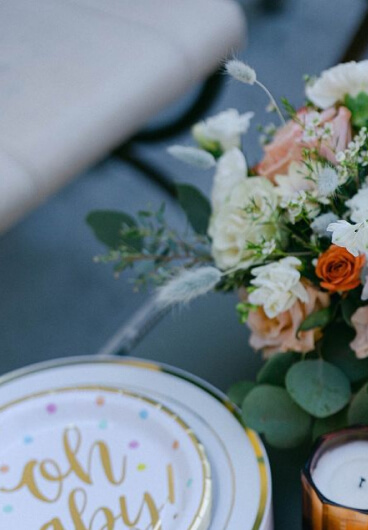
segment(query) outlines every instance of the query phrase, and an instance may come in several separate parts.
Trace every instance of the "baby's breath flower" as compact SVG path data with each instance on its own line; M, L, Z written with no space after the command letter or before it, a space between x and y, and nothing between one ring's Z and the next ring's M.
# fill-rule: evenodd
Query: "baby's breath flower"
M325 140L331 137L333 133L333 127L331 123L326 123L322 124L322 114L316 111L312 111L307 113L304 117L304 129L302 139L306 142L317 140Z
M269 241L265 241L263 245L262 251L261 251L263 256L266 257L272 254L276 248L276 243L275 239L273 239Z
M358 158L358 162L364 167L368 166L368 151L366 150L362 151L361 151L360 155Z

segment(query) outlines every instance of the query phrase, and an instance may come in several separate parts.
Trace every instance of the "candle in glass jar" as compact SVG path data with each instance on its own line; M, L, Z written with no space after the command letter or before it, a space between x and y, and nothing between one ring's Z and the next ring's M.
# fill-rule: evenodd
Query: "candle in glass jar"
M351 441L340 446L334 447L324 453L317 462L315 469L311 473L314 484L318 489L327 499L340 505L363 510L368 510L368 440L366 441Z
M356 426L322 436L316 443L311 456L302 472L303 494L303 530L368 530L368 426Z

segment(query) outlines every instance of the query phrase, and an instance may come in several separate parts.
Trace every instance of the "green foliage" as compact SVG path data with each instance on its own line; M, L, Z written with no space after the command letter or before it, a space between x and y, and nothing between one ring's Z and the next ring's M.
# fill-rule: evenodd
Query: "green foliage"
M123 212L98 210L89 213L86 219L87 223L93 231L97 239L111 249L116 249L123 242L122 231L124 226L131 228L136 226L136 221L129 215ZM142 242L140 238L134 238L133 246L137 248L141 248Z
M292 400L285 389L270 385L259 385L248 394L244 400L242 410L242 417L245 424L251 428L264 435L268 443L273 446L279 448L290 448L298 446L310 436L311 426L312 422L311 417L296 404Z
M288 115L290 119L296 118L297 112L296 108L291 104L287 98L283 97L284 98L281 98L282 105L284 109Z
M341 301L341 310L344 320L348 326L352 327L351 318L357 308L357 303L351 297L347 297Z
M228 396L231 401L240 407L242 404L245 398L251 390L255 387L255 383L251 381L239 381L230 386L228 392Z
M367 382L354 397L350 405L348 412L348 421L350 425L361 424L368 424L368 384Z
M299 406L312 415L318 418L325 418L337 412L346 406L349 401L351 395L350 382L341 370L326 361L320 360L306 360L295 364L291 367L286 376L286 388L292 398Z
M303 331L307 331L319 327L323 328L330 322L333 316L332 308L328 307L310 314L306 318L299 327L298 332Z
M279 353L272 356L263 366L260 370L257 375L257 383L262 384L267 384L279 386L284 386L286 374L292 365L300 359L300 354L293 352L289 352L285 353Z
M355 338L355 331L344 322L339 322L331 325L325 330L321 350L324 359L340 368L352 383L356 383L364 380L368 378L368 359L358 359L348 344Z
M352 122L355 127L362 127L368 125L368 94L365 92L360 92L355 98L350 95L346 95L345 100L345 104L347 108L351 111L352 115Z
M206 235L208 230L209 221L211 213L211 207L209 202L205 196L197 189L193 186L185 184L179 184L177 188L178 199L181 206L184 211L191 226L197 234Z
M324 418L320 418L315 420L313 427L313 440L323 435L336 430L346 427L348 423L347 414L347 408L345 408L334 415Z
M114 271L117 276L128 268L134 267L136 272L135 287L145 286L149 283L160 284L180 268L190 268L201 263L212 261L210 254L208 237L197 234L191 234L185 238L167 225L165 217L165 204L156 211L148 210L138 212L136 220L120 212L93 212L88 216L87 221L94 231L97 237L110 248L108 255L100 256L95 260L107 263L114 262Z

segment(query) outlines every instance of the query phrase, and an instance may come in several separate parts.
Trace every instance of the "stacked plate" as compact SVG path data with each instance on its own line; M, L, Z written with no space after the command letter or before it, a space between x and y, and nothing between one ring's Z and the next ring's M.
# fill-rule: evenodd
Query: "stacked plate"
M257 435L241 425L234 408L224 395L203 381L182 371L157 364L132 359L83 357L36 365L0 378L0 527L9 530L123 530L272 530L270 471L265 450Z

